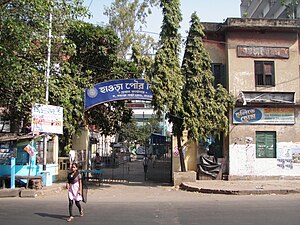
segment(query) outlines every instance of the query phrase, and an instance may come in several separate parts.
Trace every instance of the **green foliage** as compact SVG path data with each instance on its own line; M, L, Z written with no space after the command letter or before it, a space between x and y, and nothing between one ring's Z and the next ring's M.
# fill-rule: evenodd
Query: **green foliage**
M49 14L52 13L51 60L51 71L49 83L49 104L60 106L64 108L64 134L60 140L64 155L71 147L71 136L76 134L80 127L85 125L83 118L87 123L94 124L106 135L115 134L120 128L120 124L125 123L131 119L131 110L126 109L123 102L114 102L96 107L86 113L84 119L83 98L84 89L94 84L113 79L122 79L139 77L139 73L134 63L119 59L117 55L119 51L119 40L117 36L111 29L94 26L77 20L81 16L86 15L86 10L82 5L82 0L71 1L67 0L28 0L0 2L0 26L1 30L0 37L0 92L1 96L0 105L6 108L4 117L10 120L14 131L18 131L17 125L23 120L25 124L30 121L32 103L45 103L45 79L46 57L48 45Z
M127 146L128 147L132 145L132 144L139 143L140 133L140 131L136 121L132 120L131 121L125 124L122 124L119 134L119 141L126 144Z
M67 35L68 40L75 44L75 54L69 60L69 62L77 65L81 65L81 72L82 76L89 76L90 85L110 80L117 79L138 78L139 74L134 63L118 58L118 52L119 40L115 33L109 28L102 27L82 22L77 22L75 26L70 29ZM93 107L85 112L85 120L87 124L96 126L99 130L101 134L108 135L116 134L120 129L121 124L126 123L130 120L132 113L130 110L125 107L124 101L119 101L117 102L110 102Z
M182 71L186 78L186 83L183 91L184 117L184 126L187 127L189 139L197 141L201 139L205 139L210 135L218 135L222 132L227 133L228 129L228 119L226 115L228 109L233 106L233 99L226 89L219 84L216 90L213 85L214 78L211 69L211 61L207 52L203 45L202 39L204 36L203 28L197 15L194 12L191 17L191 25L187 39L186 44L185 52L182 65Z
M6 108L4 116L12 122L11 131L17 132L20 121L24 121L25 124L30 121L31 106L35 103L45 103L45 71L48 36L49 21L48 20L50 12L53 16L52 27L52 36L53 50L52 59L54 62L59 61L59 57L58 53L59 47L63 45L63 34L72 22L77 18L85 14L86 10L82 5L82 1L54 0L42 0L38 1L34 0L24 0L18 1L8 0L0 2L0 69L0 95L2 96L0 100L0 105Z
M122 79L138 77L139 75L137 70L133 62L129 62L123 59L118 58L119 39L116 35L110 28L97 26L90 24L78 21L75 26L70 29L67 35L68 40L75 44L76 48L75 50L76 54L69 60L75 63L82 65L82 72L88 71L92 77L92 83L97 83L106 81L114 79Z
M182 114L183 108L181 96L182 89L184 84L184 80L180 68L179 58L180 48L180 33L179 35L180 22L182 18L180 10L180 4L179 0L170 1L164 0L160 2L163 10L164 17L163 18L162 30L160 34L160 46L155 56L155 60L152 73L151 86L151 90L153 94L153 100L152 102L156 110L162 111L166 109L168 118L173 124L173 134L182 136Z
M131 120L132 112L131 110L126 108L123 101L119 101L117 102L111 102L99 105L92 108L85 113L87 123L92 125L96 125L96 126L99 130L101 134L107 135L111 135L115 134L120 131L122 123L127 123Z
M120 42L119 50L118 54L120 57L125 59L128 52L134 43L139 45L142 49L143 54L156 46L155 42L153 38L143 33L138 32L136 28L140 28L140 29L146 25L146 19L149 14L151 14L151 7L152 7L158 4L159 0L115 0L110 7L106 7L104 14L109 17L109 25L114 32L119 36Z
M195 13L192 15L191 24L186 44L182 67L179 66L180 35L178 34L179 24L181 20L181 16L179 8L179 1L172 1L162 0L161 4L164 16L161 34L160 47L157 52L153 70L151 89L153 93L153 104L157 110L166 110L169 121L173 123L173 134L177 136L177 141L180 157L181 171L185 171L185 167L181 143L182 131L187 128L189 139L196 141L207 138L210 135L220 134L220 132L228 132L228 119L226 115L227 111L233 104L233 99L226 89L219 85L216 90L213 85L214 78L211 70L210 59L208 53L203 46L202 39L204 36L203 28L198 17Z
M66 36L75 46L75 50L76 54L70 59L74 63L82 65L82 72L89 71L94 83L101 82L108 79L113 79L113 75L111 73L111 69L116 61L118 60L116 54L117 54L119 41L118 38L112 30L108 28L103 28L99 26L95 26L91 24L78 21L71 28L68 32Z
M177 136L177 141L180 158L181 171L186 171L185 167L183 151L182 152L181 140L183 129L183 114L182 89L184 85L184 78L181 71L179 62L180 44L180 37L179 30L182 17L180 10L180 0L175 0L171 1L167 0L162 0L160 5L163 11L163 18L162 29L160 35L160 40L159 47L155 56L155 60L152 72L151 86L151 90L153 94L153 98L152 103L157 111L165 111L167 112L166 116L169 118L169 122L173 124L172 128L174 136Z
M65 61L60 64L60 70L56 73L52 73L49 85L49 90L50 92L49 97L51 105L58 105L64 108L64 130L63 128L64 135L60 140L61 150L62 150L61 154L64 155L71 149L71 144L72 136L76 134L84 124L84 102L83 93L86 87L89 85L90 77L85 77L80 74L82 74L80 66L68 61Z
M153 62L154 64L154 61L151 54L142 54L142 50L139 45L133 45L132 52L132 59L136 66L138 74L143 75L141 76L147 79L151 73ZM147 82L150 82L148 79Z
M133 119L128 123L126 123L122 124L121 129L119 133L120 137L119 136L119 141L127 144L127 148L133 144L139 144L143 146L147 143L149 143L150 134L153 133L158 132L159 128L159 118L158 118L154 116L151 118L141 126L138 126L137 122Z
M281 5L286 7L286 13L288 18L292 19L296 19L297 15L297 7L299 3L299 1L297 0L288 0L290 1L285 0L281 0Z

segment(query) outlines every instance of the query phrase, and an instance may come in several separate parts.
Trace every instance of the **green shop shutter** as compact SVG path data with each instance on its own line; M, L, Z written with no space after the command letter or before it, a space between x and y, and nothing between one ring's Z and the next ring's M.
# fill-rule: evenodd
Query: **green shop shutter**
M266 149L266 158L276 158L276 133L274 132L270 132L266 133L265 137Z

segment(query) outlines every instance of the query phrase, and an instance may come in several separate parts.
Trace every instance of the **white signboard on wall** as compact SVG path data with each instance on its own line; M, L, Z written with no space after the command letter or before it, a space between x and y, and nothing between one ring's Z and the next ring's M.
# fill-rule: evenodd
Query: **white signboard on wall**
M31 128L32 126L32 132L40 132L45 133L62 134L63 132L63 108L61 107L50 105L39 104L35 104L32 108L32 123Z

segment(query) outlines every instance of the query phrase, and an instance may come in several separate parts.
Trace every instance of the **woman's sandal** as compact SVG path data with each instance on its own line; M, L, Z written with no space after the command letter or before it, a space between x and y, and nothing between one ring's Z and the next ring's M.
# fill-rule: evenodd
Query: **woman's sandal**
M75 217L71 216L67 219L67 222L71 222L74 218Z
M81 210L80 215L80 217L83 217L84 215L83 210Z

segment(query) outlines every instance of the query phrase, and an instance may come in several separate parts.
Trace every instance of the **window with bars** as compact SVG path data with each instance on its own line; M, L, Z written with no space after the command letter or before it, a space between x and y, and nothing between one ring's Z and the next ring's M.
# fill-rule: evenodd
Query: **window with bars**
M274 66L274 62L272 61L255 61L255 82L256 86L275 86L275 77Z
M259 158L276 158L276 132L271 131L265 132L258 131L260 132L256 132L256 157Z

